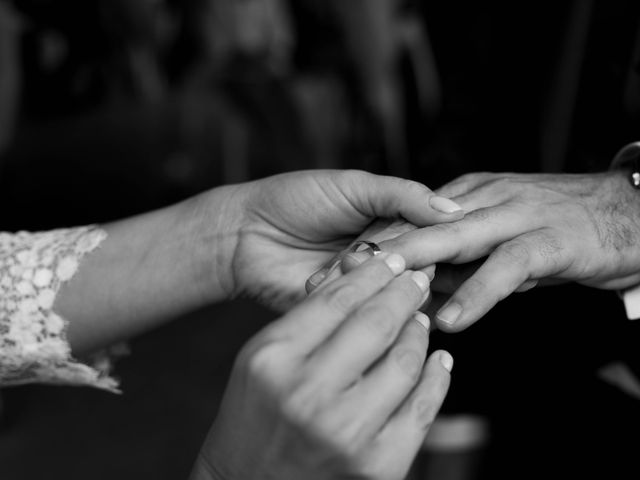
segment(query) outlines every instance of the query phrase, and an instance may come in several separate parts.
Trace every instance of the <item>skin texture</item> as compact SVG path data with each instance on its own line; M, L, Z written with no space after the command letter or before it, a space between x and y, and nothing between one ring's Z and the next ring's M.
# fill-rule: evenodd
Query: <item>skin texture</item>
M370 260L333 282L327 282L287 314L261 331L243 348L235 364L219 415L202 449L192 475L193 480L228 480L258 478L283 480L306 479L312 480L349 478L399 480L405 477L447 392L452 359L447 352L435 352L425 361L428 344L428 317L415 312L428 293L429 281L424 273L404 271L404 261L400 256L384 254Z
M306 278L352 241L376 218L407 218L412 224L422 226L462 218L462 212L444 213L431 207L433 192L421 184L396 178L378 176L359 171L313 171L283 174L248 183L220 187L166 208L102 226L109 234L99 249L86 257L77 275L61 289L54 307L57 312L69 321L68 337L75 354L93 350L150 330L186 312L213 303L240 296L250 296L275 309L286 310L307 296L304 287Z
M97 250L86 256L76 276L62 287L54 308L69 321L68 338L76 355L145 332L192 308L239 296L251 296L272 307L292 310L261 332L244 347L238 358L218 417L194 467L193 479L322 479L349 478L401 480L405 476L448 389L452 359L447 352L436 352L424 363L428 346L428 318L415 312L428 299L429 277L421 272L405 272L405 262L399 255L382 255L323 286L307 298L305 279L350 243L377 218L404 219L421 226L462 218L462 210L445 213L431 190L415 182L354 171L313 171L279 175L254 182L217 188L176 205L104 226L108 236Z
M434 318L438 327L447 331L458 331L468 327L480 318L498 302L514 292L527 290L537 285L571 281L602 289L621 289L640 283L640 209L638 205L638 192L631 188L624 172L614 172L578 175L562 174L545 174L476 173L463 176L442 187L436 192L455 201L465 210L465 218L458 222L416 229L398 236L391 233L380 244L383 251L398 252L405 257L410 268L423 268L438 263L433 289L452 294ZM359 255L346 261L351 267L363 260Z
M428 188L418 183L390 177L381 177L357 171L319 171L315 170L275 176L250 186L243 202L242 221L238 228L238 239L232 266L234 284L228 287L232 296L249 295L277 309L285 310L306 297L304 286L309 274L328 262L335 254L346 247L377 218L405 218L412 222L423 226L448 221L455 221L462 217L462 211L446 213L437 210L430 205L435 195Z

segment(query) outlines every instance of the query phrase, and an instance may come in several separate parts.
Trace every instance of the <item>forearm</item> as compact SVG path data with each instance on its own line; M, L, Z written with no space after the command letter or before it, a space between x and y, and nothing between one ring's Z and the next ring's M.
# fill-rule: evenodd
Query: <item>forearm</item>
M85 257L76 275L60 289L54 310L69 322L68 339L75 354L84 353L123 340L152 329L181 314L208 304L227 299L231 289L231 267L239 220L238 201L234 201L238 187L228 186L215 189L181 203L159 210L102 226L108 235L98 249Z

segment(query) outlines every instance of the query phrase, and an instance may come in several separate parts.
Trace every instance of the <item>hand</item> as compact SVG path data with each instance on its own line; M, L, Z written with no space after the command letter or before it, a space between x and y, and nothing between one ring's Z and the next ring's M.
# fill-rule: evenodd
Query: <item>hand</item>
M436 318L438 327L452 332L464 329L479 319L498 302L515 291L523 291L533 287L540 281L574 281L590 286L606 289L624 288L640 282L640 210L637 193L632 189L621 171L586 175L498 174L480 173L463 176L439 189L438 194L451 198L462 206L466 213L465 218L459 222L416 230L379 244L384 251L398 252L405 257L410 268L418 268L438 262L433 289L453 291L453 295L438 313ZM463 268L441 263L470 264Z
M242 186L240 196L242 208L237 215L243 218L232 264L234 284L230 288L234 295L247 294L277 308L286 309L306 296L304 286L308 276L347 246L376 218L403 218L418 226L423 226L460 219L464 214L456 205L436 196L425 186L416 182L389 177L379 176L359 171L324 171L319 170L282 174Z
M404 478L448 389L452 357L446 352L435 352L424 362L428 345L428 317L416 312L426 296L429 286L427 276L419 272L404 272L404 261L397 255L381 254L333 282L324 285L286 315L257 334L242 350L235 364L219 414L201 451L193 476L193 480L273 478L281 480L315 480L347 478L400 480Z

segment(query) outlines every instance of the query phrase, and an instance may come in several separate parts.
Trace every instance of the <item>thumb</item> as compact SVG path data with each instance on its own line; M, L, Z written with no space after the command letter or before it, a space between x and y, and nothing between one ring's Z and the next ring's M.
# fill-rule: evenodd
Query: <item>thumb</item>
M376 175L360 171L364 175L358 180L353 182L348 190L343 192L351 203L364 215L373 218L380 217L393 218L402 217L417 227L423 227L435 224L455 221L464 217L464 212L461 207L451 200L437 195L427 187L419 182L393 177Z

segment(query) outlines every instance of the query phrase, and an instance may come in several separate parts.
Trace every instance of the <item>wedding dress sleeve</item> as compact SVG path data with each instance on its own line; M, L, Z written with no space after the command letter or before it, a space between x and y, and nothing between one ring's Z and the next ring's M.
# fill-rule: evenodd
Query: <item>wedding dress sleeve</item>
M110 362L104 354L84 363L74 358L66 337L67 321L54 311L56 296L61 286L73 277L81 263L83 256L97 248L106 236L106 232L95 226L56 230L36 233L20 232L13 234L0 232L0 387L32 383L85 386L89 386L118 392L118 382L109 376Z

